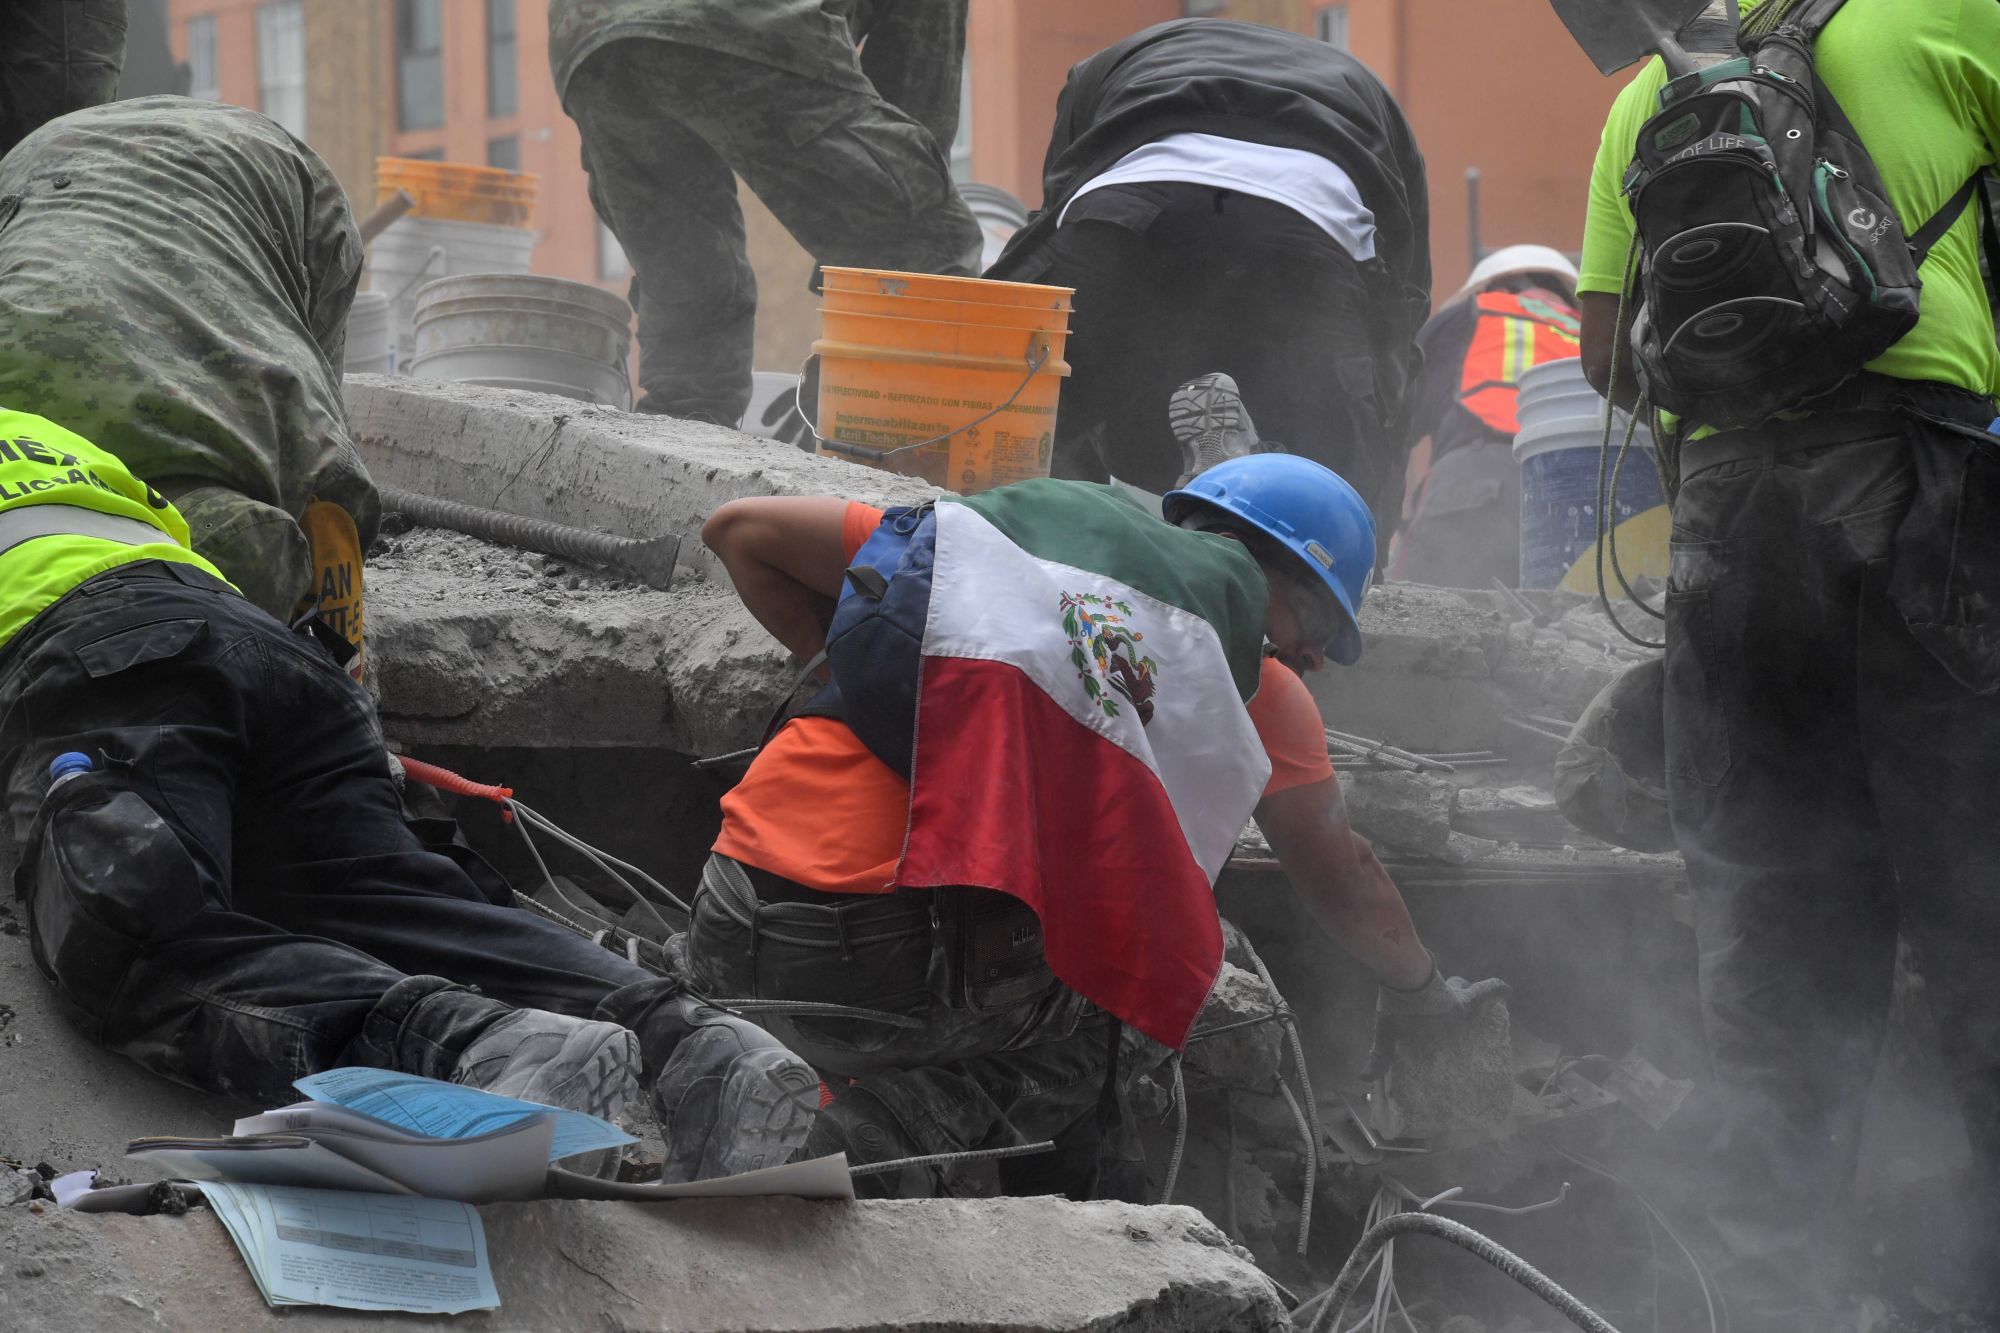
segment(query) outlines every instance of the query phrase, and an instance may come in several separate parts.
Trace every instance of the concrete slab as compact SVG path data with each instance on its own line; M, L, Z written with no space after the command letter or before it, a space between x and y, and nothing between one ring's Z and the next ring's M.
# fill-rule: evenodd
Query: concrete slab
M367 573L369 674L389 735L412 745L544 746L554 748L618 746L659 747L694 756L721 753L754 743L778 698L797 675L788 655L745 611L726 580L688 579L662 592L584 567L446 532L419 529L385 538L371 557Z
M651 536L674 530L688 539L685 558L706 559L694 537L705 517L726 500L748 495L839 495L876 504L918 503L940 492L922 482L719 427L617 410L547 395L412 378L358 375L344 381L351 433L379 485L626 536Z
M724 1330L1090 1331L1094 1333L1265 1333L1290 1327L1275 1290L1242 1253L1194 1210L1030 1198L830 1204L786 1199L703 1201L666 1205L557 1202L486 1206L481 1211L502 1306L452 1322L487 1329L595 1329L610 1333L719 1333ZM205 1208L180 1217L79 1216L46 1206L38 1215L22 1205L0 1210L0 1326L40 1330L208 1330L277 1327L302 1332L440 1327L434 1317L299 1307L280 1315L266 1307L221 1225Z

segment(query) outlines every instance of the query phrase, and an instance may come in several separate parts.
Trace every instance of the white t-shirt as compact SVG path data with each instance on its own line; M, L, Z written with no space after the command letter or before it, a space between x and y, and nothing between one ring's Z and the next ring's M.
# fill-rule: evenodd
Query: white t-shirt
M1375 221L1350 177L1337 163L1313 153L1201 133L1174 134L1134 150L1076 191L1066 206L1058 227L1077 198L1105 186L1124 183L1176 181L1204 184L1270 200L1293 209L1329 234L1358 262L1375 258Z

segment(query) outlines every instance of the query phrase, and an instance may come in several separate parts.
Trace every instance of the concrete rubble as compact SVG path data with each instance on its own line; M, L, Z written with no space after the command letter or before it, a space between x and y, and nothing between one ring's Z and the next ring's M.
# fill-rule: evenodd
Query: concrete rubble
M582 565L391 520L368 568L370 678L389 737L419 756L496 756L501 779L536 755L586 805L582 776L653 753L673 765L754 744L797 668L743 609L696 535L707 513L736 495L834 493L879 504L919 502L935 493L922 484L714 428L467 385L351 377L348 404L368 465L385 485L620 535L682 534L682 571L664 592ZM1243 936L1230 928L1227 966L1201 1022L1183 1068L1190 1121L1177 1199L1202 1210L1071 1204L1049 1199L972 1199L835 1208L790 1202L659 1207L549 1203L484 1209L505 1304L490 1326L647 1328L1260 1329L1286 1327L1282 1303L1251 1257L1298 1283L1314 1276L1293 1256L1305 1179L1294 1059ZM1574 845L1539 793L1554 744L1509 719L1571 717L1640 651L1625 647L1594 607L1569 594L1503 594L1392 585L1376 590L1362 614L1370 650L1358 667L1320 673L1311 683L1331 724L1423 752L1501 750L1512 762L1443 776L1363 769L1343 773L1352 817L1414 894L1565 873L1590 879L1625 866L1618 853ZM0 1209L0 1326L132 1327L254 1323L263 1305L213 1217L85 1219L22 1203ZM22 1164L117 1169L124 1139L143 1133L213 1133L242 1109L160 1083L77 1040L52 1007L12 921L0 921L0 1155ZM1302 979L1326 973L1300 922L1274 927L1261 907L1245 921L1299 1011L1322 1117L1340 1106L1332 1069L1353 1069L1367 1001ZM1175 1137L1170 1072L1162 1070L1139 1095L1156 1185ZM1252 839L1242 851L1247 883L1276 879L1268 851ZM1679 880L1672 858L1649 858L1641 882L1654 893ZM363 1317L294 1310L287 1323L342 1328ZM628 904L606 900L635 933L662 933ZM1320 1204L1349 1204L1322 1171ZM537 798L559 820L588 814Z

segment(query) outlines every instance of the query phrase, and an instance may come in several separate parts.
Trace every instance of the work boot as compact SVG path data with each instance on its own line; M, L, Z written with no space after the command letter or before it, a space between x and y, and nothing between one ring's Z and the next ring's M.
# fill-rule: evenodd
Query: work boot
M925 1154L925 1150L909 1134L886 1104L859 1083L838 1090L820 1110L797 1158L805 1161L843 1152L851 1169ZM942 1177L935 1167L912 1166L901 1169L855 1176L853 1183L857 1198L925 1198L942 1194Z
M1176 486L1183 487L1195 476L1222 461L1259 452L1263 447L1232 376L1218 372L1200 376L1177 389L1169 399L1169 423L1181 450L1184 470Z
M451 1082L509 1097L580 1112L615 1122L639 1090L640 1050L636 1035L616 1024L580 1019L536 1009L516 1009L495 1020L461 1054L451 1074ZM564 1168L585 1175L611 1176L620 1156L614 1148L563 1159Z
M682 1182L723 1177L788 1162L805 1141L818 1111L820 1081L812 1066L755 1023L702 1001L669 978L622 988L599 1006L599 1015L628 1022L639 1037L645 1068L656 1073L652 1096L665 1146L664 1181Z

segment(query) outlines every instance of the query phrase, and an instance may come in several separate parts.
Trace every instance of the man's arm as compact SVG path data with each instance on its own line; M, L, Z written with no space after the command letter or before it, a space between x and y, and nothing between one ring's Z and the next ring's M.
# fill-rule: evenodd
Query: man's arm
M1344 949L1371 970L1382 984L1402 991L1423 987L1433 967L1399 892L1367 840L1353 831L1336 777L1270 794L1256 807L1256 821L1270 843L1294 889L1321 927Z
M803 662L825 647L825 634L847 563L842 531L848 502L835 497L758 497L730 501L715 511L703 526L702 541L721 559L742 602L766 630Z
M1629 411L1638 397L1637 378L1632 366L1629 339L1632 318L1636 311L1636 302L1629 302L1624 325L1618 325L1619 294L1603 292L1585 292L1578 297L1581 313L1580 352L1583 370L1588 381L1601 395L1612 397L1617 406ZM1618 381L1614 396L1611 383L1614 351L1618 352Z

